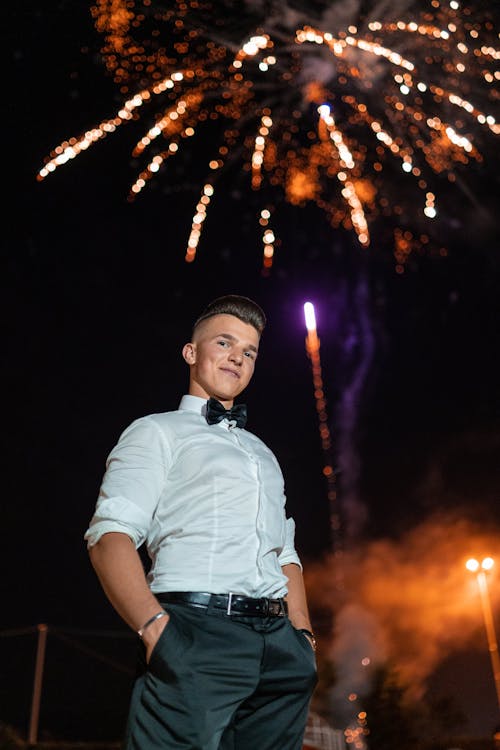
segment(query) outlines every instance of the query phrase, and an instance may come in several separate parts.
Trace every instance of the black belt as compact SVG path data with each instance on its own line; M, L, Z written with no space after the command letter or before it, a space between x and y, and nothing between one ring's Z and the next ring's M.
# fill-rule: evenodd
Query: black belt
M166 592L155 594L161 604L176 603L181 603L206 609L211 608L224 611L226 615L237 614L251 616L265 617L286 616L288 612L287 602L283 599L259 598L254 598L232 593L226 594L214 594L206 592Z

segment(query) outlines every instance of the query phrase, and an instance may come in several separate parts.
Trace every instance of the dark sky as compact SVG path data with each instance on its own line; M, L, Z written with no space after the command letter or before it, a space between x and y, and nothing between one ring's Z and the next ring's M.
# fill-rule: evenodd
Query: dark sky
M317 211L283 205L278 223L282 244L270 277L261 276L260 238L237 190L230 188L213 207L195 264L187 265L183 258L196 194L163 176L133 204L126 203L127 189L135 174L130 155L133 136L124 128L40 184L34 179L51 147L113 113L120 100L98 57L99 44L86 3L58 2L40 11L33 2L7 10L8 71L4 95L2 284L4 429L2 633L46 622L62 629L121 629L121 625L105 601L87 559L83 536L92 512L107 454L123 428L138 415L175 408L188 380L179 352L200 309L217 295L233 292L253 296L269 314L257 374L245 397L250 413L249 428L268 442L280 460L286 478L289 512L297 521L297 544L304 560L318 561L329 549L329 512L310 367L305 351L302 305L308 298L316 304L324 381L336 462L340 502L355 495L366 520L345 543L357 544L360 539L397 538L438 510L458 509L490 530L500 526L499 485L500 475L499 240L494 211L498 162L492 149L482 168L472 170L472 202L457 189L446 198L461 219L450 224L447 258L419 256L398 276L383 232L369 250L360 250L352 233L332 229ZM47 730L69 734L78 714L65 687L66 671L57 667L77 650L55 636L49 643L50 669L54 670L41 722ZM8 680L21 663L26 679L11 695L1 719L26 727L30 696L34 635L1 638ZM492 682L483 650L467 653L468 669L481 668L476 679ZM352 409L346 409L346 393L361 365L367 367ZM482 732L491 719L494 696L488 684L488 712L470 715ZM117 648L101 638L87 646L108 654ZM52 707L66 697L65 721ZM94 678L105 686L108 675Z

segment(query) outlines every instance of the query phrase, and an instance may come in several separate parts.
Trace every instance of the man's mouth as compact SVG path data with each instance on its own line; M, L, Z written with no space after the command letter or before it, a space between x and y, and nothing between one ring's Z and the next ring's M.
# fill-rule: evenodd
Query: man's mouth
M221 368L221 370L225 373L230 375L238 379L240 378L240 376L239 372L226 368Z

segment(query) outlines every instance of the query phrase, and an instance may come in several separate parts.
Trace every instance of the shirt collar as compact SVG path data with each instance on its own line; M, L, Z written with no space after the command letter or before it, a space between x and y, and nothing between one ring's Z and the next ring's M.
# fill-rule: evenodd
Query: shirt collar
M207 404L208 399L186 394L182 398L179 405L179 410L193 411L205 417Z

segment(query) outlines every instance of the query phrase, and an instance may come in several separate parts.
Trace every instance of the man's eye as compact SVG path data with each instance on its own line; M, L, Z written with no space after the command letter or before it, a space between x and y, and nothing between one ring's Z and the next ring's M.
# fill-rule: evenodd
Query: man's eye
M245 356L251 359L253 359L255 358L255 354L253 352L247 351L246 353L245 351Z

